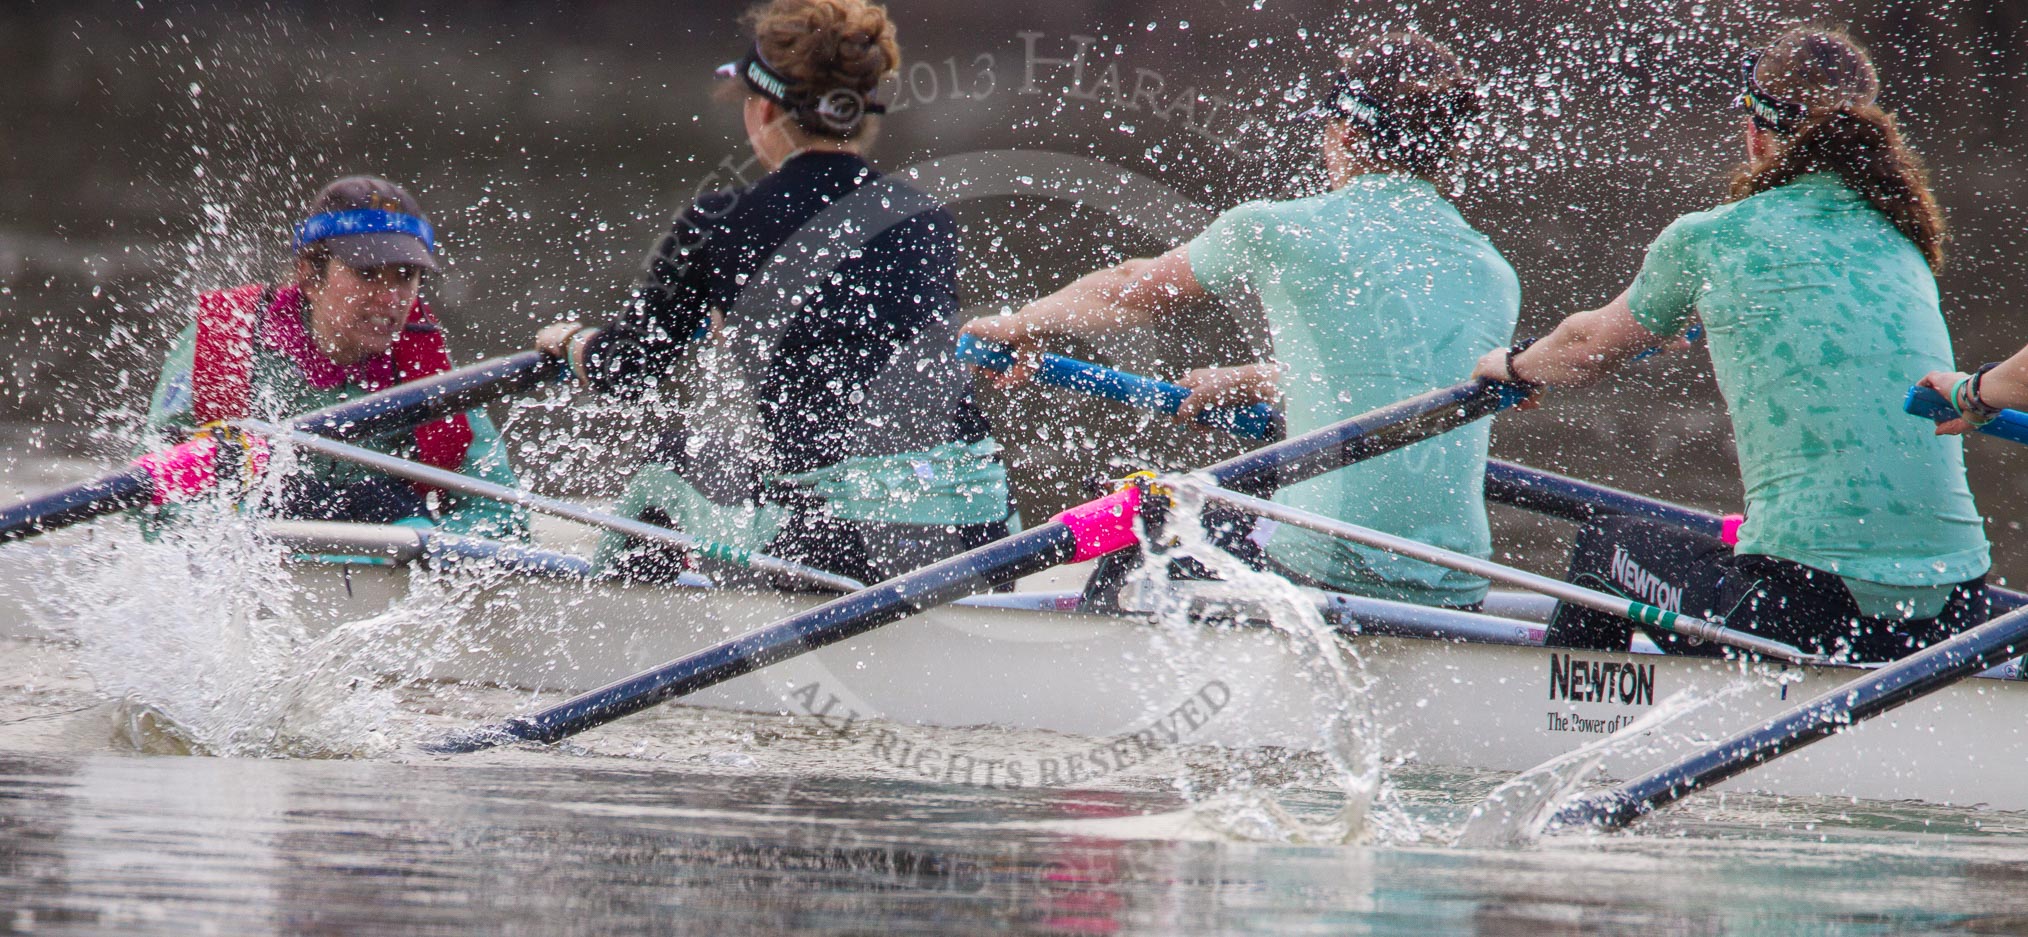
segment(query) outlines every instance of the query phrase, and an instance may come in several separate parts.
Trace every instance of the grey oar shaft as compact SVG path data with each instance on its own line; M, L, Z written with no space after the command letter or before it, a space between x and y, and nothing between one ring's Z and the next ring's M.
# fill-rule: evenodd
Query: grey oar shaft
M1724 627L1692 616L1671 612L1576 585L1251 496L1184 479L1174 482L1174 487L1252 514L1340 539L1353 541L1404 556L1548 595L1559 600L1663 628L1690 637L1719 643L1771 657L1804 663L1821 662L1790 645Z
M451 491L511 504L630 536L728 559L756 569L776 573L841 592L851 592L866 588L856 580L776 557L711 544L672 529L627 518L390 455L256 420L241 420L234 425L264 436L398 477Z

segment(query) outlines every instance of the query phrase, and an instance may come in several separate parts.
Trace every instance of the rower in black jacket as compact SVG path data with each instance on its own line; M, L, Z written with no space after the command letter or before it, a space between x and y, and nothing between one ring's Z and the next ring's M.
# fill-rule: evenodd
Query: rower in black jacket
M969 377L949 356L955 342L957 233L952 216L926 194L880 174L859 153L880 106L873 91L900 63L886 11L863 0L775 0L748 13L756 35L750 51L718 73L745 86L744 116L750 143L768 174L751 185L705 195L681 214L656 249L624 312L603 328L563 322L543 329L537 347L567 359L584 387L636 399L682 371L692 382L694 399L632 481L621 509L719 542L780 555L872 583L1006 535L1009 511L1004 465L970 394ZM684 565L658 548L611 539L600 556L621 574L663 579Z

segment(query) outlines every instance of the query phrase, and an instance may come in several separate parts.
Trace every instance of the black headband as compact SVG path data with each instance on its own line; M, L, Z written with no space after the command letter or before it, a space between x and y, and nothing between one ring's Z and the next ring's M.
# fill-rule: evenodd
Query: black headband
M823 130L840 135L849 135L857 130L866 115L887 113L884 104L850 89L836 88L817 96L801 89L765 61L756 42L741 59L721 66L715 71L719 78L740 78L752 91Z
M1757 82L1756 71L1761 52L1756 50L1747 54L1742 62L1743 91L1738 100L1738 106L1747 111L1753 124L1763 130L1786 136L1798 130L1808 113L1807 107L1799 103L1779 100L1768 94Z
M1342 119L1360 127L1376 137L1390 135L1393 129L1393 123L1380 101L1366 92L1362 83L1352 79L1344 70L1330 74L1331 88L1329 95L1314 106L1296 115L1296 120Z

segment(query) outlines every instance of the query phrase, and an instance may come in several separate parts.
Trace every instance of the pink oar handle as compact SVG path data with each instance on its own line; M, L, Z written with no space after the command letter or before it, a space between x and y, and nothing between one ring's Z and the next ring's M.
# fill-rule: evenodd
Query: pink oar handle
M1069 527L1075 536L1075 551L1071 562L1083 562L1133 545L1138 539L1134 527L1141 501L1140 486L1130 486L1115 493L1062 512L1054 518Z
M220 447L216 438L206 433L164 451L143 455L132 464L147 473L152 483L152 504L157 505L195 500L214 489L217 481L216 463ZM269 458L269 446L264 440L242 434L239 444L251 476L265 472Z

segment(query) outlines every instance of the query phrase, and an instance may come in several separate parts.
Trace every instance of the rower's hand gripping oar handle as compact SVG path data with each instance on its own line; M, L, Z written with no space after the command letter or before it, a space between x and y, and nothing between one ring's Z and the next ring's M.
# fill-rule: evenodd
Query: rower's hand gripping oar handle
M1039 357L1035 379L1041 383L1174 415L1192 392L1186 387L1046 352ZM1239 408L1209 408L1196 414L1196 423L1258 440L1270 436L1279 415L1265 402ZM961 334L955 353L956 360L998 373L1016 364L1010 347Z
M223 426L203 429L183 443L136 458L121 472L53 491L17 505L0 508L0 544L127 509L187 502L203 497L215 488L224 467L229 479L236 476L242 483L264 471L269 456L265 442Z
M1904 411L1909 414L1929 419L1939 423L1963 416L1942 394L1926 386L1916 385L1909 389L1904 402ZM2000 411L1989 423L1974 428L1977 432L2019 444L2028 445L2028 413L2008 409Z
M470 365L302 414L289 422L291 428L339 440L361 440L403 430L553 381L562 373L562 362L537 352L527 351ZM144 456L115 473L0 508L0 543L31 536L130 508L183 500L203 494L216 479L216 458L220 453L217 440L200 436L178 446Z

